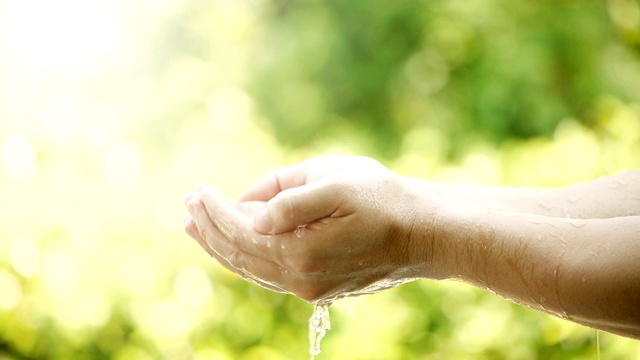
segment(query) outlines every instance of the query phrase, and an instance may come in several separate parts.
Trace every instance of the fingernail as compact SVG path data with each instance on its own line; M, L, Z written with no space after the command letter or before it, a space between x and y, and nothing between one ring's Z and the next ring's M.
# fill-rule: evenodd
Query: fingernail
M267 208L268 207L265 207L256 215L254 223L254 226L257 231L262 233L266 233L270 234L273 233L273 228L268 217Z

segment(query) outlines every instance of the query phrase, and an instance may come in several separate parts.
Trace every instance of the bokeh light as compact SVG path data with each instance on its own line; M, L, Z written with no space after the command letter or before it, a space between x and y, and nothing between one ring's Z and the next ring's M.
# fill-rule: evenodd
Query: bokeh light
M6 312L10 312L17 308L20 303L22 299L22 287L19 280L15 276L9 272L5 270L0 272L0 289L2 289L2 297L0 297L0 307L1 311Z
M25 277L29 278L36 275L40 266L40 251L37 244L33 240L26 238L17 238L11 246L10 259L11 264L17 273Z
M37 160L35 152L31 143L27 138L16 134L10 134L5 139L2 150L4 170L8 176L16 182L28 180L37 169Z
M17 61L26 61L28 65L46 68L51 71L60 71L69 73L94 71L123 50L121 46L126 43L126 35L122 27L123 21L118 16L123 14L117 10L118 2L95 0L90 1L66 0L53 3L46 1L30 0L28 1L4 1L1 17L4 51Z

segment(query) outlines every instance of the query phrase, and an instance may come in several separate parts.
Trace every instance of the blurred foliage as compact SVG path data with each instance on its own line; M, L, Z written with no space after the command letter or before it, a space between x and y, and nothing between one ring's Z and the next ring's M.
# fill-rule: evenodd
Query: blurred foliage
M0 219L0 359L299 359L307 357L307 322L312 306L291 296L272 293L233 276L210 259L182 232L183 196L200 181L213 182L233 196L271 168L321 154L359 154L378 157L391 168L406 175L443 181L534 186L561 186L640 166L640 4L635 0L590 1L412 0L384 1L286 0L46 1L1 0L0 5ZM595 359L596 353L593 330L526 309L464 284L420 281L372 296L341 300L332 306L333 328L324 339L320 359ZM601 332L602 359L640 358L640 343Z
M268 19L260 29L259 44L254 58L256 73L251 84L261 109L266 114L281 143L298 146L335 136L333 129L347 127L366 136L372 144L369 152L386 157L398 156L401 139L416 126L434 126L454 144L448 155L455 155L464 150L464 138L473 131L497 145L510 138L526 138L551 135L561 118L574 117L590 127L597 121L593 103L603 94L611 94L626 100L637 99L638 79L631 80L611 69L620 68L622 62L632 61L637 70L638 35L625 41L615 36L620 27L610 21L606 3L597 1L525 2L493 1L375 1L346 1L276 2ZM610 2L609 7L615 9L625 6L636 10L633 3ZM624 60L610 53L619 51L626 54Z

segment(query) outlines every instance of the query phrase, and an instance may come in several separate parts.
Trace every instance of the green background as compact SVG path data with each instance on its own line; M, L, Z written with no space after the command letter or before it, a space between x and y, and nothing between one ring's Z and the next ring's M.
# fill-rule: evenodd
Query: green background
M312 306L292 296L272 293L244 281L218 266L182 231L183 196L201 182L212 182L233 197L270 169L322 154L356 154L374 157L401 174L440 181L517 186L562 186L640 166L640 3L636 0L509 1L505 0L292 0L36 1L0 0L0 359L304 359L308 357L307 323ZM517 305L464 284L421 280L372 296L340 300L331 307L333 329L325 337L320 359L597 359L594 331ZM600 332L601 359L640 358L640 342Z

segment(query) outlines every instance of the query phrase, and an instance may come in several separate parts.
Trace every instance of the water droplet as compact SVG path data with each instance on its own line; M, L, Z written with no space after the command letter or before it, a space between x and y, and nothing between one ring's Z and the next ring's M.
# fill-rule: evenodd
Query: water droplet
M272 244L270 241L267 241L267 247L270 248L271 248Z
M295 234L297 238L301 238L303 236L303 232L304 226L300 226L295 229Z
M353 307L349 306L347 309L346 314L347 312L347 315L351 317L352 315L353 317L354 312Z
M285 250L284 249L286 248L284 244L281 244L281 249Z

